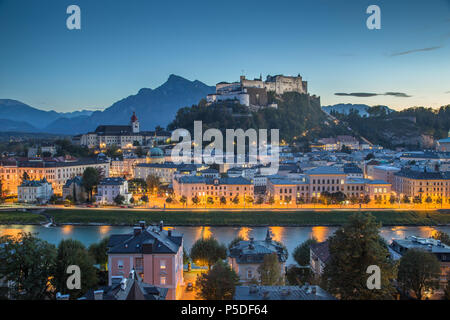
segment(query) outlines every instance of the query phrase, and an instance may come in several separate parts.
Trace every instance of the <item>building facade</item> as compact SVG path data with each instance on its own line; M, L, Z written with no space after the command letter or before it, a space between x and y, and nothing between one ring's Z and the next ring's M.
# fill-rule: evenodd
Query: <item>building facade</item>
M170 229L165 231L161 223L159 227L146 227L144 222L140 222L140 226L134 228L133 234L120 234L111 236L108 245L108 277L109 285L111 285L114 277L126 277L133 269L141 277L146 284L153 285L168 289L167 299L171 300L175 300L180 297L181 291L184 284L183 271L183 239L182 235Z
M122 178L115 177L113 178L106 178L100 181L97 187L97 193L95 197L97 202L101 204L114 204L116 197L120 195L124 197L124 203L129 203L132 196L128 189L128 182Z
M260 278L258 270L259 266L263 263L265 255L276 254L280 264L280 275L284 277L285 271L285 265L287 257L287 251L281 244L273 240L268 229L266 237L264 240L255 240L252 238L240 241L234 245L229 249L228 260L231 267L239 276L241 283L249 283Z
M243 204L247 201L248 197L254 198L254 187L251 181L242 177L228 178L208 178L201 176L181 176L173 179L173 186L174 194L177 199L184 196L187 200L187 204L195 204L192 199L196 197L199 201L199 204L206 204L209 198L212 199L213 203L219 203L222 197L224 197L227 203L232 203L237 199L239 204Z
M25 172L31 180L41 180L45 178L52 186L54 193L58 195L62 195L63 187L68 180L76 176L82 175L86 168L91 167L98 169L104 177L108 177L110 165L109 162L93 160L90 159L86 160L66 161L62 162L58 161L45 161L41 159L36 161L28 160L8 160L0 161L0 175L3 187L3 192L14 195L23 178Z
M17 190L18 197L18 201L24 203L41 203L43 204L48 202L53 194L53 190L51 185L45 178L41 180L26 180L21 183L18 187L18 192Z

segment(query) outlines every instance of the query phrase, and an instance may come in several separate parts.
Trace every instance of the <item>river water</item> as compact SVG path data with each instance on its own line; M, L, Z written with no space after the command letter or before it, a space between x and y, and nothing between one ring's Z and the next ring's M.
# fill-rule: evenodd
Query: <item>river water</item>
M87 246L102 239L107 236L113 234L120 234L132 232L132 227L108 226L75 226L69 225L57 227L47 227L36 225L0 225L0 236L5 235L16 235L21 231L34 233L42 239L56 245L62 240L72 238L80 241ZM232 240L239 235L246 239L252 237L256 240L264 239L267 231L267 227L199 227L176 227L175 229L184 235L184 241L185 247L189 250L194 242L202 237L214 236L218 241L227 245ZM314 226L316 227L269 227L273 238L284 243L287 248L289 253L288 264L295 263L290 254L295 247L312 236L316 237L319 241L324 241L336 231L337 227ZM438 230L450 233L450 226L434 227L423 226L419 227L415 227L394 226L392 227L383 227L380 232L382 237L386 239L389 243L394 239L399 239L413 235L423 237L429 237Z

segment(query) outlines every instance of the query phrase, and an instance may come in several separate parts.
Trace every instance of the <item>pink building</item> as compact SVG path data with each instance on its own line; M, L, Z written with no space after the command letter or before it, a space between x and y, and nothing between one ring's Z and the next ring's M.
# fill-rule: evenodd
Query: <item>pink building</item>
M177 233L173 230L164 230L162 223L157 227L154 226L146 227L144 221L141 221L139 227L135 227L132 234L120 234L111 236L108 245L108 281L110 286L116 277L122 277L126 278L133 269L143 279L144 283L168 289L166 300L175 300L179 298L181 293L181 286L184 285L183 272L183 238L181 234Z

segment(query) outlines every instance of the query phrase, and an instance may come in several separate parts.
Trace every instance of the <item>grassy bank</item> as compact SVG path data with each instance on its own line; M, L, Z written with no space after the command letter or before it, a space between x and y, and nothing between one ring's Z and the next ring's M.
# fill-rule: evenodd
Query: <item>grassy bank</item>
M120 210L107 210L57 209L45 211L53 217L56 224L85 224L134 225L140 220L144 220L150 223L157 223L162 220L167 225L179 225L244 226L267 225L293 226L306 225L342 225L354 211L322 211L318 212L310 211L205 211L146 211ZM371 213L384 225L450 225L450 211L366 211ZM39 215L28 213L18 212L0 213L0 223L31 223L38 220ZM45 221L43 216L40 221Z
M46 218L42 215L36 213L17 211L0 211L0 224L38 224L46 222Z

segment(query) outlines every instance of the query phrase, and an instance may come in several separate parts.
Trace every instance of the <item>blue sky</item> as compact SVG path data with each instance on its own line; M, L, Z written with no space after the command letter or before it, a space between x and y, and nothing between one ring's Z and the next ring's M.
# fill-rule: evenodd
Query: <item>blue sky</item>
M236 81L242 72L249 78L270 74L302 75L308 82L310 92L321 96L322 105L349 103L384 104L398 109L418 105L436 107L450 103L450 0L417 1L413 0L366 1L362 0L294 0L187 1L117 0L0 0L0 98L12 98L46 110L69 111L82 108L102 109L144 87L155 88L161 84L173 73L191 80L197 79L211 85L221 81ZM66 7L76 3L81 9L81 30L67 30L66 25ZM381 7L381 30L369 30L366 26L366 9L371 3ZM334 93L403 93L409 97L385 95L358 97Z

